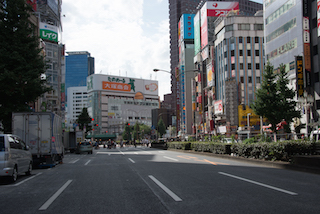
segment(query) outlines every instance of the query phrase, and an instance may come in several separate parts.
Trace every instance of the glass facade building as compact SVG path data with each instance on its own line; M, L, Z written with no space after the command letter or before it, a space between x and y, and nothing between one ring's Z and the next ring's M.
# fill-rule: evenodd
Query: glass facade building
M94 58L90 56L90 53L85 51L80 51L82 52L67 52L66 61L66 66L65 83L65 87L68 91L69 86L70 87L86 86L86 81L87 77L94 73Z

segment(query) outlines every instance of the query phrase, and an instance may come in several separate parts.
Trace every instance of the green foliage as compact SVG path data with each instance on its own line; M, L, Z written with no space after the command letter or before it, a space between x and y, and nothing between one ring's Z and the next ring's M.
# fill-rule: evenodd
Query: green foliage
M193 150L199 152L208 152L216 154L230 154L234 156L238 156L247 158L251 158L267 160L274 160L289 161L291 157L296 155L315 154L317 147L316 142L312 141L302 140L291 140L293 141L273 142L238 143L226 144L222 142L197 142L168 142L167 144L169 149Z
M293 99L295 95L295 91L288 88L288 82L289 82L285 68L283 64L280 65L280 70L279 74L275 74L273 67L269 61L265 67L261 88L257 90L256 95L256 100L251 104L251 108L254 110L255 114L262 116L267 119L272 125L271 129L276 132L276 125L284 119L288 124L284 127L286 131L289 131L288 127L290 123L296 117L300 118L300 112L295 109L296 103Z
M158 131L160 135L160 137L166 133L166 128L164 123L161 117L160 120L158 122Z
M140 133L141 135L140 131L140 127L138 123L137 122L134 126L133 134L134 140L139 140L140 138Z
M28 104L35 101L40 96L51 89L46 86L46 80L40 78L45 72L45 63L43 58L40 54L41 50L39 47L39 38L35 35L36 27L31 23L29 18L32 11L30 5L26 4L26 0L7 0L5 1L1 1L0 8L0 69L1 73L0 78L0 121L3 124L5 132L11 132L11 122L12 112L28 111Z
M89 115L87 109L88 108L83 108L81 113L78 117L77 121L76 121L79 125L79 127L82 131L85 125L86 127L86 132L90 131L91 129L92 128L88 125L91 124L92 119Z
M124 132L122 134L122 138L125 140L131 140L132 138L131 134L132 130L132 127L128 124L130 123L126 123L126 124L124 128Z

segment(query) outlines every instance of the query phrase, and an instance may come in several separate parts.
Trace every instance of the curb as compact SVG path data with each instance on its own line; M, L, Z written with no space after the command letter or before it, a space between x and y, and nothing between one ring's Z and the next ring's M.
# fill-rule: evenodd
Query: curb
M313 167L299 164L295 164L290 162L276 161L269 161L243 157L233 156L225 154L215 154L207 152L198 152L191 150L190 150L168 149L168 150L185 153L201 155L214 157L221 158L225 159L236 160L248 163L253 163L259 165L273 167L271 168L285 169L298 171L305 172L309 173L320 174L320 168L318 167Z

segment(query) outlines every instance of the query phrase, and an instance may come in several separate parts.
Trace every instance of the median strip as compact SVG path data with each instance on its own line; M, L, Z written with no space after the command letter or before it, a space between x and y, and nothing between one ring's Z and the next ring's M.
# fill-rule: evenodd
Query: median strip
M222 172L219 172L219 174L220 174L231 177L237 179L251 183L265 187L271 189L282 192L287 194L294 195L298 195L298 194L293 192L282 189L275 187L265 184L251 180L243 178L233 175Z

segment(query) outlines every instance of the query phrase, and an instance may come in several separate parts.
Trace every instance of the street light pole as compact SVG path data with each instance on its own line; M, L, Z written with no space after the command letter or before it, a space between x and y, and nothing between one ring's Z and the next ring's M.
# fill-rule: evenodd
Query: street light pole
M250 125L250 117L251 113L247 113L247 126L248 130L247 137L249 140L250 132L250 127L249 129Z
M177 82L181 83L180 77L183 73L184 74L191 72L200 72L200 70L196 69L193 69L189 70L183 70L177 75L175 75L176 81ZM153 69L154 72L162 71L163 72L170 73L172 75L174 74L166 70L158 69ZM182 119L182 115L185 110L185 108L183 109L181 105L180 107L180 111L179 115L181 116L180 119L181 117ZM184 135L185 134L185 130L186 124L184 121L183 125L184 125L183 127L185 128L180 127L180 130L183 130ZM185 88L184 87L184 91L183 93L187 93L187 89ZM184 80L188 78L187 76L183 76ZM179 89L180 91L181 94L181 85ZM191 110L192 108L192 106L188 106L190 107ZM179 121L180 124L179 125L181 125L181 121ZM176 115L177 117L179 116L177 115ZM184 94L186 95L188 94ZM178 123L176 124L178 125ZM178 129L177 130L178 132Z

